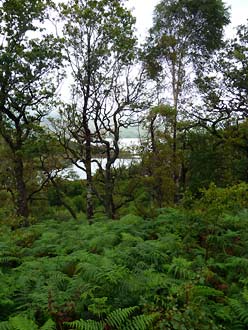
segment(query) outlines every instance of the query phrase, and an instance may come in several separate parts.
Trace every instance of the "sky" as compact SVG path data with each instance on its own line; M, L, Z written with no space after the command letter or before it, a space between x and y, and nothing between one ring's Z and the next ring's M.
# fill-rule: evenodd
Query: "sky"
M148 30L152 24L152 17L154 8L159 1L160 0L129 0L129 7L133 9L133 13L137 20L136 25L138 37L142 41L144 40ZM226 30L226 36L232 36L233 32L233 27L241 24L245 23L248 18L248 0L224 0L227 7L231 6L231 19L232 23Z

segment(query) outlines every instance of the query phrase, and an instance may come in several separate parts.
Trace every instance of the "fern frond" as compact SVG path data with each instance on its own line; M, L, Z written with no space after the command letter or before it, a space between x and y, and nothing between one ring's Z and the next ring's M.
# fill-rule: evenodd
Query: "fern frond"
M194 286L192 292L195 297L206 297L210 296L215 297L221 297L225 294L223 292L210 287L198 285L196 286Z
M3 321L5 322L0 322L0 330L15 330L9 321Z
M146 330L151 329L151 325L154 319L154 316L150 315L140 315L136 316L127 322L124 328L121 329L125 330Z
M57 272L51 276L50 281L53 284L61 291L66 291L68 286L69 280L69 278L64 274L60 272Z
M187 260L182 257L174 257L170 266L169 267L168 271L169 273L174 275L175 278L184 279L188 279L193 277L194 275L190 268L192 263L193 262L191 262Z
M70 326L69 327L72 329L81 330L104 330L104 325L102 322L98 322L93 320L88 320L86 321L82 319L71 322L67 322L63 324Z
M131 318L131 316L137 309L137 307L130 307L122 309L118 309L109 314L104 322L99 322L92 320L82 320L63 323L68 326L72 329L81 330L104 330L109 328L119 330L148 330L154 319L154 316L150 315L139 315Z
M230 299L230 304L233 311L238 319L238 320L242 321L244 325L248 326L248 305L245 303L243 303L235 299Z
M245 330L247 329L243 327L245 326L241 323L243 322L238 321L234 321L231 326L232 326L231 330Z
M40 329L41 330L56 330L56 324L52 319L48 319L45 323Z
M19 265L21 262L20 258L12 256L3 256L1 257L0 258L0 265L5 266L15 265Z
M0 323L0 330L38 330L38 328L36 324L31 320L19 315L16 316L11 318L10 317L9 321L3 322Z
M238 268L243 270L247 272L248 270L248 259L243 257L238 257L234 256L229 258L227 263L226 266L234 269L238 267Z
M129 307L122 309L120 308L114 311L107 317L106 322L107 324L111 326L118 327L120 326L127 321L130 316L137 308L138 307Z

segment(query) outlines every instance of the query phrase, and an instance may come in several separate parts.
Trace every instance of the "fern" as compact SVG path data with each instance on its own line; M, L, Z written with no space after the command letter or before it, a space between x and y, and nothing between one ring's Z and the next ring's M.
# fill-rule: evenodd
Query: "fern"
M222 291L217 290L210 287L204 286L200 286L198 285L193 287L192 292L194 297L222 297L224 295Z
M50 285L57 287L55 288L61 291L66 291L68 289L69 279L66 275L60 272L57 272L53 274L50 279Z
M15 330L9 321L3 321L5 322L0 322L0 330Z
M226 266L234 269L245 270L243 271L248 272L248 259L243 257L230 257L227 262L226 265Z
M74 329L148 330L153 328L158 329L170 329L179 328L208 330L212 329L243 330L248 328L247 299L242 293L243 287L247 287L248 263L247 259L248 243L247 218L241 219L241 223L236 219L221 220L216 225L217 230L210 233L199 215L184 216L182 211L163 211L154 221L130 216L117 221L102 222L102 219L90 227L79 223L47 221L19 231L10 231L1 233L0 254L0 311L0 330L55 330L55 328ZM49 319L42 327L39 323L46 319L52 314L58 324ZM207 242L211 249L211 253L206 262L205 253ZM153 316L156 312L160 313L155 324ZM139 309L131 306L139 306L144 315L139 315ZM33 237L29 231L37 233ZM74 321L69 324L63 321ZM215 249L217 242L219 247Z
M243 325L248 326L248 303L246 302L239 301L235 299L230 299L230 305L234 313L236 318L240 321L241 321Z
M41 330L56 330L56 326L55 322L51 319L48 319L45 323L40 329Z
M181 257L177 257L179 258L173 258L172 263L169 267L168 271L169 273L174 275L176 277L174 278L185 279L189 279L194 277L194 273L192 272L190 268L192 263Z
M115 310L107 317L106 322L108 325L113 326L117 328L121 326L122 324L126 322L126 321L130 316L137 308L138 307L130 307L128 308Z
M132 315L137 309L137 307L130 307L122 309L118 309L110 313L104 321L100 321L88 320L86 321L82 319L78 321L64 323L68 326L73 329L82 330L102 330L110 328L114 330L148 330L150 326L154 319L154 317L150 315L140 315L132 317Z
M0 325L0 330L38 330L38 327L33 321L19 315L12 318L10 318L10 320L6 322L1 322Z
M86 321L81 319L81 320L74 321L72 322L68 322L64 323L64 324L69 326L71 329L82 330L104 330L104 324L101 324L103 323L92 320L88 320Z
M154 319L154 316L152 315L138 315L140 316L135 316L133 319L128 321L124 328L120 328L120 330L146 330L151 329L151 326Z
M38 330L38 327L33 320L27 319L27 318L20 315L19 315L12 318L11 317L9 321L1 322L0 325L0 330ZM48 319L45 323L39 330L56 330L56 325L54 321L50 319Z
M21 262L20 258L12 256L3 256L1 257L0 258L0 265L5 266L10 266L14 265L15 266L20 264Z

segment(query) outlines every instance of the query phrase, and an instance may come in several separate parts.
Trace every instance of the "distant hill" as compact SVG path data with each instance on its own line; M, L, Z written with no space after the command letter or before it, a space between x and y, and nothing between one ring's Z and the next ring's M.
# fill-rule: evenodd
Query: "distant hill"
M121 138L138 138L145 135L145 131L144 129L137 126L135 127L131 127L124 129L122 129L120 134L121 136Z
M133 127L132 125L132 127L124 128L121 129L121 133L120 134L121 138L139 138L145 136L146 131L142 128L137 126ZM46 127L51 128L51 123L48 118L43 118L42 124ZM54 119L57 116L53 116Z

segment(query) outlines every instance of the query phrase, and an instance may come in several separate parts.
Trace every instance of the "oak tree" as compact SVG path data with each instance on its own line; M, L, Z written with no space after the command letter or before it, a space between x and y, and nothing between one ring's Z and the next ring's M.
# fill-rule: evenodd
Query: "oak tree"
M28 194L26 184L24 164L25 153L24 151L26 143L39 126L43 117L49 112L58 81L57 71L61 62L60 44L56 38L44 30L44 23L47 22L49 11L49 1L43 0L20 1L18 0L2 0L0 3L0 15L1 19L0 28L1 39L0 46L0 133L11 152L10 156L13 166L15 189L16 210L18 215L24 218L24 224L27 225L29 212L28 207Z
M134 59L136 39L134 35L134 18L124 5L124 1L88 0L76 1L72 0L66 5L61 5L61 16L64 23L64 34L67 60L72 74L73 83L70 104L61 109L61 115L57 123L59 139L64 146L68 157L74 164L86 173L87 187L87 216L90 222L93 216L93 196L96 192L93 185L92 174L92 162L96 161L94 156L101 151L107 155L107 166L104 170L107 189L111 192L111 167L119 155L119 131L121 126L127 125L127 109L136 102L140 85L138 81L135 87L128 81L129 75L124 73L130 65ZM112 208L111 196L108 195L108 208ZM112 147L108 138L113 139ZM123 123L123 116L126 117L126 123ZM114 212L108 212L110 217ZM104 169L100 165L100 171Z

